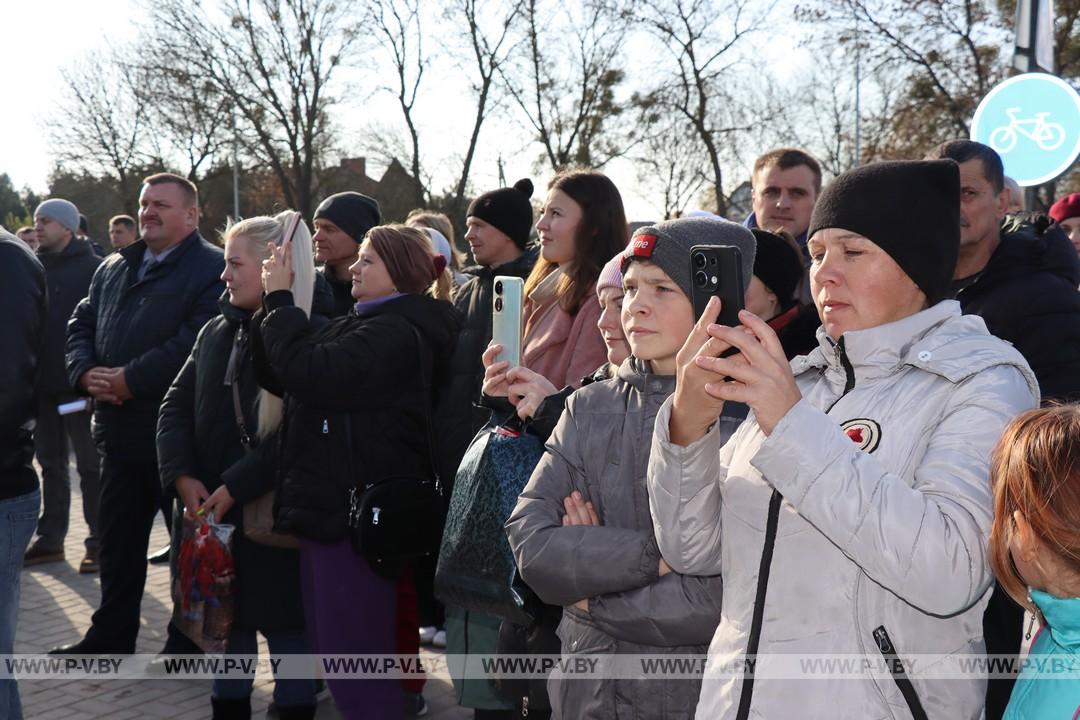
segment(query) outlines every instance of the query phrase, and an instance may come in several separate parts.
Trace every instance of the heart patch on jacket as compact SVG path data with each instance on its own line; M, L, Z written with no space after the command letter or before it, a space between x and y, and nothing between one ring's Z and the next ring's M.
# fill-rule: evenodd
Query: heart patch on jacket
M878 446L881 438L881 429L879 424L874 420L863 418L856 418L842 424L841 428L848 437L862 450L871 454Z

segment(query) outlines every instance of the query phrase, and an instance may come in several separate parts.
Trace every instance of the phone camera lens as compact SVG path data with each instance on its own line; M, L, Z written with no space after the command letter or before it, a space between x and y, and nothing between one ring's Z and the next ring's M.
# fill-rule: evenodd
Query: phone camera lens
M706 265L706 257L704 253L700 252L695 252L693 258L693 262L695 267L699 269L703 269Z
M503 302L501 298L496 298L495 300L494 307L496 312L501 312L503 309Z
M695 281L695 285L700 288L706 288L708 285L708 278L707 274L703 271L697 271L694 276Z
M495 291L496 294L500 294L500 296L503 292L503 285L502 281L497 281L499 282L496 282L494 287Z

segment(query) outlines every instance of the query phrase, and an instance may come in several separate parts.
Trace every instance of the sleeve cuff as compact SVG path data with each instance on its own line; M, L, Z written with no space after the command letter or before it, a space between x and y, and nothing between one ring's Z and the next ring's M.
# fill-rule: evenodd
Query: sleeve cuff
M279 290L270 293L265 296L263 303L267 313L268 314L279 308L294 306L294 299L291 290Z

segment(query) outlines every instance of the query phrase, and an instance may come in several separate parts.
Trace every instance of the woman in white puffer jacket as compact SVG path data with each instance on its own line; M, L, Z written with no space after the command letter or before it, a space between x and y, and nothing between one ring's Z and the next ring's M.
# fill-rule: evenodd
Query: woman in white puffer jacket
M723 576L722 618L712 641L697 716L726 720L754 718L979 718L986 680L975 673L962 679L935 679L935 668L894 662L915 656L982 653L981 619L992 581L985 551L992 515L988 457L1002 429L1015 414L1038 404L1038 386L1023 357L946 297L958 251L960 186L957 166L949 161L875 163L842 175L821 195L810 225L811 289L823 324L817 349L788 363L774 333L759 318L743 312L741 330L700 322L680 354L677 389L657 416L648 479L654 528L664 560L678 573ZM862 679L784 675L780 661L790 654L880 659L891 673L865 671ZM724 401L745 402L753 413L722 449L713 425ZM737 670L744 655L757 655L756 677ZM715 299L703 318L717 317ZM739 355L719 357L732 344Z

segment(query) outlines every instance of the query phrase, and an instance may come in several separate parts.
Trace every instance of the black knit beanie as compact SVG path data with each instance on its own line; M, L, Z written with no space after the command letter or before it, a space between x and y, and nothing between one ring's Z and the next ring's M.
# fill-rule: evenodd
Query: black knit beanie
M814 209L807 237L827 228L841 228L866 237L887 252L925 294L931 306L947 296L958 255L960 232L960 186L958 166L953 160L879 162L860 167L840 175L823 191Z
M517 181L512 188L503 188L484 193L471 202L465 217L475 217L493 226L508 236L519 248L524 249L527 244L533 223L533 209L529 200L533 192L533 184L528 178Z
M758 228L753 228L752 232L757 242L753 272L771 292L777 296L781 309L786 310L792 303L796 289L804 274L804 268L801 253L781 236Z
M324 218L335 224L358 244L362 242L365 236L370 229L381 224L381 217L379 205L375 199L357 192L348 191L329 196L320 203L314 215L314 219Z

